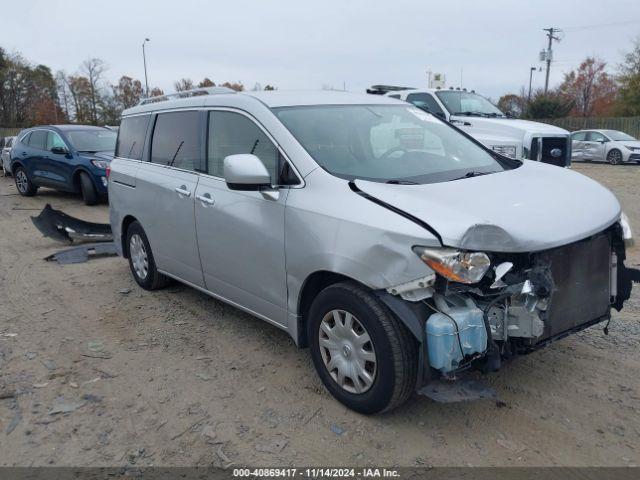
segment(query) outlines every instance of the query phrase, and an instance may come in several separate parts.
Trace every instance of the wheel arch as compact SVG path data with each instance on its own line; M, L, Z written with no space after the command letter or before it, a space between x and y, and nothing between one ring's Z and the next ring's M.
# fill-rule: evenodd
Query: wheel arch
M24 168L22 169L26 170L26 168L21 162L17 160L12 160L14 161L10 161L10 167L12 175L15 175L15 172L17 168Z
M80 181L80 177L81 173L86 173L89 177L97 192L98 187L96 184L94 177L91 172L84 167L80 166L73 172L72 177L72 185L77 193L81 191Z
M122 250L122 254L124 258L129 258L128 246L126 241L126 237L127 231L129 227L132 223L136 222L138 220L132 215L126 215L123 219L121 225L120 236L120 240Z

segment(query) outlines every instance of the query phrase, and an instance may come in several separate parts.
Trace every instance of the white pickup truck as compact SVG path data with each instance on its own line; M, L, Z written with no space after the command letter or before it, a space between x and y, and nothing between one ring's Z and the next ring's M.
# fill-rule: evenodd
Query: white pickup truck
M368 93L381 94L406 101L453 124L496 152L514 158L530 159L560 166L569 166L571 161L571 140L569 131L547 124L511 118L501 111L485 98L475 92L456 89L402 89L398 87L376 85L368 89Z

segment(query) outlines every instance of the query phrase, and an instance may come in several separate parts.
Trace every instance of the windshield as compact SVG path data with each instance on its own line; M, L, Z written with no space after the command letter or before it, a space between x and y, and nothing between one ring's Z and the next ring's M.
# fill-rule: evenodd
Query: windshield
M616 141L635 141L637 140L633 137L625 133L620 131L610 130L603 130L602 132L610 138L611 140Z
M446 124L427 113L412 106L396 105L341 105L335 106L306 106L273 108L276 115L320 166L334 175L351 180L359 179L393 183L431 183L504 170L508 168L500 163L488 152Z
M83 152L101 152L105 151L110 152L114 152L116 143L117 133L109 130L97 130L79 130L67 132L67 135L74 148L78 151Z
M485 98L475 93L453 90L435 92L438 97L452 115L484 116L497 117L506 117L503 113Z

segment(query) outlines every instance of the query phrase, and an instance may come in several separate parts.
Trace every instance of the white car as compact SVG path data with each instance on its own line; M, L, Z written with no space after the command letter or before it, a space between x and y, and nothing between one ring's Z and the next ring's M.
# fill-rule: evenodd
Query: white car
M552 125L526 120L511 118L496 107L488 100L475 92L456 89L407 89L386 91L385 95L406 101L449 122L496 152L512 158L535 160L559 166L570 166L571 150L570 135L568 131ZM371 93L382 93L386 86L373 86L367 91Z
M572 160L595 161L606 161L611 164L615 165L623 163L636 162L640 163L640 141L629 135L623 132L614 130L581 130L572 133Z
M10 153L14 142L16 138L14 135L9 137L5 137L1 139L0 146L0 150L1 162L3 170L3 173L5 177L10 174Z

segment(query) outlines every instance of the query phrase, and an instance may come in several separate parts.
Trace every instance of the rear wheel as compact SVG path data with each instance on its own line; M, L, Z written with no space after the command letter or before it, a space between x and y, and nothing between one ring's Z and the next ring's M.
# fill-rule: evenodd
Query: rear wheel
M96 191L95 187L89 175L83 171L79 175L79 181L82 195L85 205L95 205L98 201L98 195Z
M407 400L412 394L415 388L417 374L418 358L416 342L406 329L373 294L357 284L345 281L328 287L317 296L310 309L307 330L313 363L323 383L333 396L346 406L361 413L370 414L392 410Z
M19 193L24 196L34 196L37 192L37 188L32 182L29 178L26 170L22 167L17 167L14 173L14 177L15 183Z
M620 150L616 149L612 149L607 155L607 160L610 164L615 165L622 163L622 154Z
M131 271L137 283L143 288L147 290L154 290L162 288L170 283L170 279L164 275L158 272L148 239L141 225L136 221L129 225L126 234L126 240L127 250Z

